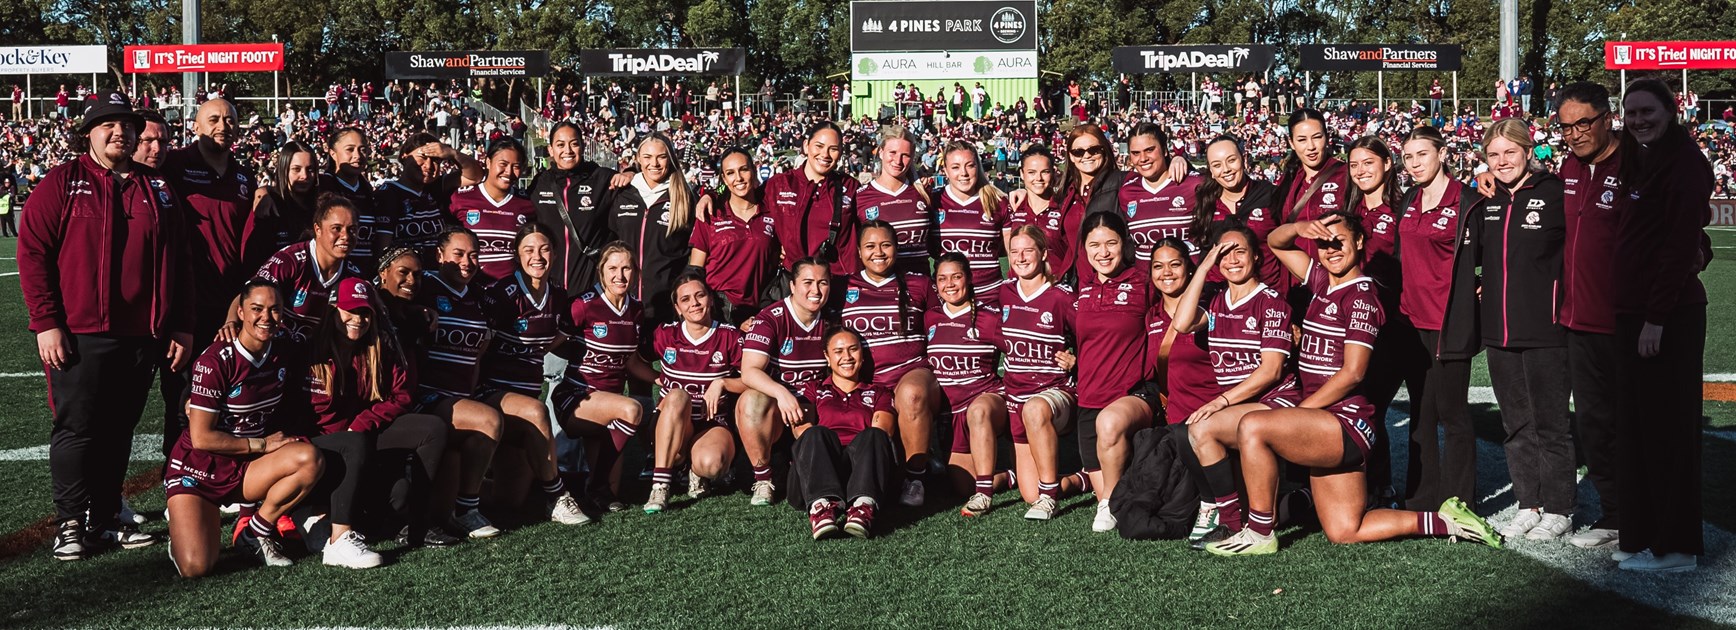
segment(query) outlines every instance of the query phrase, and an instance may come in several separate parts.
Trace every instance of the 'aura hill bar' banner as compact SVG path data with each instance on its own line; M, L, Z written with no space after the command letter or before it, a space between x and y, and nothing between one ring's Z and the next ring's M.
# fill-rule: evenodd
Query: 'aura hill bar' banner
M244 43L240 44L154 45L128 46L124 48L125 73L238 72L273 72L285 69L284 49L281 43Z
M1456 45L1384 44L1304 44L1299 47L1301 69L1309 71L1364 71L1411 70L1456 71L1461 69L1462 48Z

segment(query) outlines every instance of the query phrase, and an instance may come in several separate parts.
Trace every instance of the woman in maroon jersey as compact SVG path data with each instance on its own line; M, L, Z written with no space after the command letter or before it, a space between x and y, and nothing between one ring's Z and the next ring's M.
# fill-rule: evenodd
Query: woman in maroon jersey
M276 283L288 302L285 309L283 329L286 336L299 343L311 342L314 330L329 308L331 293L341 279L361 276L361 270L348 258L354 244L357 211L345 197L323 192L316 203L311 240L288 246L271 256L255 273L255 277ZM218 339L232 339L239 326L239 321L231 319L219 330Z
M501 412L504 446L523 458L496 457L496 488L511 487L513 495L519 486L508 484L503 464L527 463L548 504L547 512L551 520L570 526L590 522L564 485L556 464L556 450L548 408L540 400L544 358L549 348L561 344L569 313L564 289L550 281L551 230L534 221L518 228L514 243L517 271L485 288L482 301L493 337L483 363L484 373L474 398Z
M943 149L942 156L947 182L946 189L935 194L939 208L936 218L937 253L954 252L964 255L971 264L973 285L982 288L985 303L991 307L998 307L998 287L1002 280L999 266L1010 231L1005 193L984 179L979 155L972 144L954 141Z
M848 328L837 327L823 337L828 376L802 385L798 392L808 404L790 426L795 437L791 457L789 503L808 512L812 537L817 540L835 534L840 510L844 511L844 532L859 538L870 538L879 502L890 491L897 476L891 434L894 423L890 390L873 384L866 371L868 351L860 334Z
M1054 157L1045 145L1034 144L1021 154L1019 170L1021 189L1010 195L1009 199L1018 198L1011 205L1008 221L1008 229L1015 230L1024 225L1031 225L1040 230L1048 243L1066 243L1067 236L1063 229L1061 207L1055 203L1055 185L1056 166ZM1048 265L1050 274L1059 273L1062 255L1052 249L1048 254Z
M676 278L672 291L674 306L682 320L658 327L652 347L662 363L658 381L661 397L654 441L652 489L643 511L657 514L667 507L673 471L685 460L689 467L689 496L697 498L709 493L709 484L728 472L735 454L735 439L729 427L736 396L748 390L738 375L741 362L742 333L731 325L717 323L712 316L712 292L702 276L689 270Z
M1143 122L1135 126L1129 137L1129 160L1134 171L1117 190L1118 205L1126 214L1135 252L1141 262L1148 261L1152 245L1160 239L1171 237L1189 240L1193 238L1191 228L1195 218L1192 206L1196 203L1196 190L1202 178L1172 175L1169 134L1159 125L1152 122Z
M857 254L860 272L838 281L842 296L841 323L862 335L868 348L867 364L872 370L874 383L893 392L898 417L897 434L904 450L906 476L900 499L903 504L914 507L922 505L926 495L922 479L927 476L930 462L929 452L934 410L942 398L939 385L924 359L926 351L924 316L934 300L932 283L925 274L895 271L897 252L895 227L875 218L864 222L858 229Z
M1228 539L1210 543L1205 549L1217 556L1267 555L1279 550L1274 528L1281 460L1308 467L1315 510L1329 541L1340 544L1380 541L1405 536L1457 537L1500 547L1500 537L1458 498L1448 499L1434 512L1412 512L1386 509L1366 510L1368 486L1363 469L1371 449L1379 446L1373 427L1373 407L1360 393L1383 317L1374 283L1361 272L1362 247L1367 243L1360 217L1340 210L1319 220L1285 225L1272 234L1271 245L1286 267L1307 286L1312 301L1302 321L1303 339L1298 348L1303 397L1294 407L1252 411L1241 417L1237 442L1248 507L1248 526ZM1315 240L1317 254L1312 260L1297 247L1298 238Z
M752 390L742 395L737 406L736 420L744 451L752 468L751 505L770 505L775 491L771 466L771 450L786 427L794 427L803 419L803 408L795 393L797 388L823 377L826 362L821 311L826 308L832 277L824 260L808 257L797 261L792 268L793 275L786 288L790 296L765 308L745 329L741 378Z
M417 370L416 410L445 419L452 427L432 508L444 511L449 505L454 507L444 526L452 533L480 539L496 536L500 533L480 512L480 495L485 475L493 459L502 431L502 418L496 409L473 399L481 365L490 337L481 298L481 288L472 284L478 273L476 236L465 228L452 228L437 241L437 271L424 271L414 292L415 304L436 316L432 336L422 347Z
M720 158L721 178L724 185L723 209L694 225L687 267L703 269L707 284L714 287L718 301L715 310L722 320L738 325L758 313L763 306L761 298L768 283L773 281L780 253L773 218L764 208L756 168L749 153L741 148L731 148Z
M1147 269L1137 264L1122 213L1089 214L1082 223L1078 252L1091 269L1074 302L1073 324L1077 335L1079 381L1078 438L1081 461L1097 492L1097 506L1091 529L1096 532L1114 531L1117 522L1109 509L1109 500L1129 460L1132 434L1151 425L1157 412L1152 401L1128 394L1141 379L1145 361L1145 315L1157 300Z
M1069 364L1060 360L1074 335L1072 316L1074 294L1070 286L1054 283L1045 233L1034 224L1016 228L1009 242L1009 281L1001 285L1001 346L1005 365L1004 386L1015 459L1014 472L1028 481L1019 487L1023 499L1031 505L1024 517L1030 520L1048 520L1055 515L1060 497L1091 487L1089 477L1082 471L1061 478L1058 469L1058 434L1070 431L1077 398Z
M1182 423L1195 411L1222 392L1216 381L1204 336L1196 333L1182 334L1173 327L1174 316L1196 270L1187 250L1191 244L1177 238L1165 238L1154 244L1151 254L1151 284L1160 297L1146 314L1146 380L1135 386L1130 393L1146 402L1154 411L1160 410L1170 425ZM1202 494L1200 516L1190 537L1190 542L1198 541L1216 525L1211 498ZM1182 456L1197 474L1197 464L1188 452ZM1184 433L1172 432L1178 438Z
M368 142L365 132L356 127L342 127L328 137L327 148L331 167L329 172L320 174L319 192L337 194L347 198L357 210L357 226L352 254L360 266L371 267L375 256L390 243L393 235L392 215L380 213L374 201L374 191L367 177L366 167Z
M1343 207L1348 191L1345 164L1338 159L1334 140L1329 136L1324 117L1318 110L1304 108L1295 110L1288 118L1288 145L1291 151L1281 165L1283 174L1277 185L1279 205L1278 209L1280 223L1312 220ZM1303 244L1305 251L1311 246Z
M934 250L934 210L931 195L922 187L913 183L913 168L917 163L916 138L902 126L885 126L880 129L875 154L879 162L873 180L854 191L858 218L862 221L880 220L890 224L896 233L897 253L896 270L901 273L917 273L926 276L929 272L929 259Z
M285 355L294 351L292 344L274 344L281 310L279 291L268 281L254 279L242 287L236 317L242 324L235 340L215 342L195 361L188 427L170 453L164 476L171 541L171 558L182 577L205 577L214 569L220 549L220 504L257 501L258 507L247 520L239 540L268 566L288 566L292 562L284 553L274 523L307 495L323 471L320 451L304 440L286 436L283 431L303 419L289 417L282 397L287 374L280 376L279 370L305 369L298 359Z
M1394 245L1400 268L1399 312L1413 326L1429 362L1419 392L1413 392L1405 503L1408 509L1429 509L1450 497L1468 498L1475 507L1476 441L1467 404L1472 356L1478 351L1474 287L1460 287L1452 280L1461 248L1461 217L1479 210L1480 196L1472 194L1444 168L1443 143L1432 129L1425 127L1411 131L1403 146L1403 159L1414 184L1401 201Z
M775 175L765 182L763 196L775 221L779 241L782 245L782 266L793 274L795 261L809 256L827 260L833 274L843 275L853 272L856 260L848 251L854 240L856 213L854 209L854 181L836 169L843 156L842 131L831 121L818 121L805 134L802 150L804 158L799 168Z
M941 388L943 406L949 410L953 429L949 469L955 490L968 498L960 513L967 517L985 514L990 508L995 490L1010 485L1012 474L996 474L996 438L1008 432L1008 411L997 372L1001 321L993 309L977 301L970 277L969 261L961 254L951 252L940 255L934 272L939 302L927 312L928 337L927 360Z
M523 164L525 152L519 143L508 136L489 143L484 163L487 173L480 185L461 188L452 194L448 209L456 222L477 235L480 270L490 281L508 276L513 272L516 255L511 249L518 227L535 219L535 204L530 200L517 196L514 192Z
M1210 496L1222 531L1203 536L1206 543L1220 540L1242 528L1241 510L1227 450L1236 447L1239 423L1248 412L1281 407L1294 407L1298 399L1296 378L1287 374L1285 364L1293 349L1289 304L1256 277L1260 254L1249 228L1226 224L1208 242L1202 267L1215 267L1228 284L1208 298L1205 293L1208 274L1196 273L1173 316L1172 325L1179 333L1206 332L1208 350L1220 393L1186 417L1189 441L1203 471L1197 480L1202 496Z
M628 377L649 383L656 375L640 352L645 317L642 305L630 293L637 270L632 253L625 244L617 241L606 244L599 254L598 285L570 305L572 334L583 342L562 345L570 362L561 381L550 396L565 433L585 441L587 456L592 459L591 474L583 491L595 502L614 511L626 506L617 500L620 451L636 433L644 415L642 403L625 393Z
M1261 281L1281 294L1287 293L1290 282L1284 269L1271 254L1265 239L1281 223L1277 205L1277 188L1271 182L1250 177L1250 161L1242 140L1232 135L1222 135L1212 140L1204 149L1210 175L1196 188L1195 213L1190 229L1190 256L1200 256L1199 243L1222 224L1232 221L1248 227L1254 234L1261 252L1261 263L1257 273ZM1222 281L1216 269L1206 268L1210 281Z

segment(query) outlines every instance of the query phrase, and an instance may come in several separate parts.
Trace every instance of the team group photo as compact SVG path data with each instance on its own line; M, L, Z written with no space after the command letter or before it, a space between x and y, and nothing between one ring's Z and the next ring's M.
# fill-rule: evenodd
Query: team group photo
M343 3L184 0L174 3L25 0L0 30L0 314L0 472L0 627L855 627L1718 627L1736 623L1736 312L1723 307L1736 279L1736 40L1736 7L1692 2L1274 5L988 0L741 0Z

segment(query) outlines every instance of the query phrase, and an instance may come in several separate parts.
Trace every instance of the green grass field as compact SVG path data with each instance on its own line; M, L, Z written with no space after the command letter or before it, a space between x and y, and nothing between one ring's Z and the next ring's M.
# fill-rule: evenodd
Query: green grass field
M1283 531L1284 550L1276 556L1232 561L1194 553L1178 542L1132 542L1089 532L1090 502L1074 498L1057 521L1026 523L1015 493L1002 493L992 514L969 521L957 515L956 500L932 491L927 509L890 509L875 540L808 540L805 517L786 505L752 509L740 491L695 502L681 499L665 514L616 513L591 526L521 525L495 540L406 553L384 544L388 566L361 572L324 567L311 557L286 570L264 569L237 554L228 554L217 576L192 583L176 578L163 546L107 554L79 563L56 563L41 544L0 562L0 627L322 627L498 626L731 627L1456 627L1700 627L1736 621L1736 567L1728 557L1736 524L1736 403L1707 402L1704 462L1709 552L1697 573L1663 577L1622 576L1600 553L1521 542L1504 551L1434 539L1333 547L1316 530ZM0 536L9 539L51 514L46 456L30 450L47 442L45 393L14 276L0 276L0 329L15 331L0 338L0 479ZM1706 362L1708 374L1736 372L1736 316L1724 308L1736 286L1736 232L1714 232L1721 257L1704 277L1714 299ZM1510 508L1497 409L1476 403L1484 513ZM141 512L161 512L163 493L153 488L133 498ZM133 463L134 474L158 469L149 437ZM16 272L13 240L0 238L0 275ZM139 434L157 434L160 408L153 397ZM1400 408L1392 415L1395 441L1401 441L1408 420ZM627 496L642 499L644 486L634 483Z

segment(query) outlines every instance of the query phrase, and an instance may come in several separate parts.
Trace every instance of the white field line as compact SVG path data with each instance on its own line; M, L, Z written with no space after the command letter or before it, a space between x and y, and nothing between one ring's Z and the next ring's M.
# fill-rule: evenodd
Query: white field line
M41 377L45 376L43 372L14 372L12 373L0 373L0 378L20 378Z

